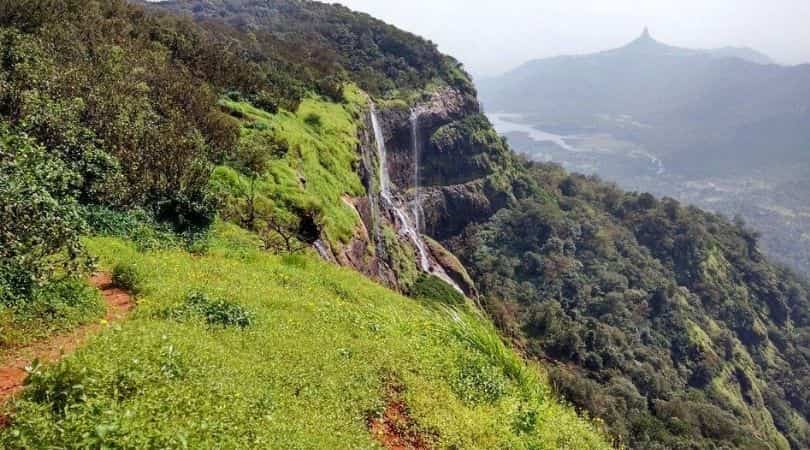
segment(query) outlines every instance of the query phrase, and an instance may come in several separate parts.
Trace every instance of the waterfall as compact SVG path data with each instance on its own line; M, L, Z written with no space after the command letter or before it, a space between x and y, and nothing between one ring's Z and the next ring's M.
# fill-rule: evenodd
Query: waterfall
M371 120L379 163L379 183L381 207L391 212L397 222L400 235L404 236L412 243L418 254L418 265L423 272L435 275L463 294L463 290L447 274L442 266L431 262L429 250L420 232L422 217L421 195L419 181L420 160L419 114L417 110L412 111L411 118L414 188L414 199L411 205L412 215L409 215L407 211L393 195L391 189L390 176L387 165L387 152L384 135L373 103L370 109Z
M414 191L412 209L417 232L421 234L424 224L421 196L420 181L420 175L421 141L419 133L419 121L420 113L418 109L413 109L410 116L412 147L413 171L414 183L413 187Z
M335 260L334 256L329 248L326 244L322 239L317 239L313 245L316 250L321 258L327 261L334 262Z
M377 140L375 133L369 139L365 139L361 145L361 150L363 165L366 172L369 176L367 194L371 218L371 224L375 247L376 255L382 260L387 260L387 254L381 226L382 221L380 200L375 191L375 182L379 183L378 173L374 166L372 153L377 154L376 144ZM375 149L370 149L368 144L373 140L375 143Z
M384 136L376 112L376 108L372 105L370 115L378 153L379 165L379 174L380 194L382 207L391 211L398 222L400 233L411 241L418 253L418 262L421 270L425 272L430 272L431 267L427 247L420 235L417 227L405 211L392 196L390 181L387 165L387 153Z

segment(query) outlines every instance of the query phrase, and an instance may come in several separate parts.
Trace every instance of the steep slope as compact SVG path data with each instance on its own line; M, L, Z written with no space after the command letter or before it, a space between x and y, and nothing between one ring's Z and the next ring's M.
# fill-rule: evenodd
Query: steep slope
M338 6L285 0L170 2L148 12L115 0L96 2L32 0L1 11L6 39L0 110L13 131L43 144L23 152L15 139L7 166L36 168L30 179L76 211L46 210L65 222L70 245L44 247L45 256L64 255L66 272L78 277L83 226L67 220L83 217L94 232L118 237L86 240L84 246L143 296L134 322L110 331L65 364L36 373L13 418L14 426L1 435L8 447L51 445L213 446L214 440L245 447L293 441L303 447L366 447L397 429L389 418L400 418L398 439L447 447L604 448L604 438L545 393L544 385L485 324L466 318L466 300L435 275L445 275L474 295L470 274L496 324L527 354L551 363L558 393L606 420L611 430L633 448L803 448L807 446L807 287L761 258L753 234L723 219L647 195L627 194L596 180L567 175L558 168L530 164L515 156L481 113L471 84L458 65L425 41ZM311 246L324 258L349 266L413 296L455 305L461 312L448 315L363 280L358 275L297 254ZM43 167L62 168L42 153L72 168L62 184L43 175ZM196 13L198 22L160 13L166 10ZM386 75L375 54L401 69ZM54 46L72 51L66 57L46 51ZM92 163L107 162L113 178Z
M768 263L758 250L756 234L715 215L680 205L672 199L658 200L648 194L629 194L596 179L567 174L556 166L529 165L536 189L516 204L502 210L484 224L471 226L449 244L475 278L495 322L532 356L559 363L552 372L553 383L565 397L603 419L633 448L743 448L802 449L810 444L806 396L808 361L807 345L810 284Z
M431 172L435 159L420 165L420 155L433 153L430 140L433 130L478 113L478 106L473 86L456 61L438 52L433 44L362 14L355 14L342 7L311 2L291 2L280 0L259 4L249 1L228 2L227 6L214 2L198 1L163 2L158 5L161 10L180 11L191 14L200 22L218 20L244 31L264 33L282 42L306 35L314 38L308 44L329 55L336 63L335 69L357 83L363 92L350 91L336 96L351 106L350 117L358 126L348 134L359 132L360 159L353 162L349 155L337 164L324 164L323 168L330 172L354 171L358 163L364 190L345 190L345 185L334 185L329 202L349 212L342 220L344 231L338 240L329 229L329 222L338 217L296 200L283 202L298 204L286 208L292 217L312 217L315 223L308 243L314 244L325 257L355 268L407 293L423 273L439 278L468 294L473 294L475 290L464 268L436 241L428 242L422 232L435 235L435 228L427 229L422 205L426 200L420 187L428 184L482 182L489 177L494 165L508 164L508 158L490 162L475 161L472 155L457 154L453 156L469 156L472 164L482 165L477 172L463 171L455 181L447 178L458 158L446 158L444 172L438 175ZM244 129L239 146L251 147L255 135L275 136L283 148L307 147L266 120L274 111L261 111L262 105L249 95L241 99L260 108L245 104L235 109L232 101L221 104L241 121ZM309 175L302 173L295 151L282 150L293 173L305 184ZM370 78L383 76L383 68L388 85L382 86ZM411 75L397 70L406 62ZM484 153L488 150L483 144L473 152ZM255 131L258 121L268 129ZM316 128L311 124L300 124L304 130ZM492 206L482 213L491 214L497 208ZM494 134L489 137L491 143L500 141ZM285 182L291 187L297 181L288 178ZM498 150L502 153L509 153L505 147Z
M394 426L397 433L418 435L427 448L608 448L592 426L552 400L533 371L522 364L477 317L406 299L369 281L357 273L322 262L311 256L273 256L261 251L261 240L232 226L217 225L204 252L193 255L179 249L139 253L131 242L113 238L99 238L87 241L92 253L100 257L104 267L130 270L129 285L140 293L134 319L111 329L56 367L34 370L22 399L15 404L13 427L0 433L3 448L41 448L53 446L161 448L376 448L375 437L367 428L395 402L408 413Z
M435 276L443 270L471 286L468 276L453 255L418 233L418 213L398 222L388 207L370 219L388 230L384 252L397 252L398 270L391 270L368 231L361 203L379 204L382 161L368 159L375 143L370 97L357 86L386 94L396 108L445 90L469 99L472 91L465 75L430 43L341 8L303 2L278 2L292 30L261 33L144 10L123 1L36 0L0 3L0 36L4 41L0 89L2 185L3 245L0 261L0 300L4 306L3 338L36 320L51 326L77 308L88 321L98 301L79 280L100 256L100 265L113 270L117 284L139 295L134 319L109 328L82 350L55 366L34 365L21 398L3 407L3 448L63 446L178 447L296 446L314 448L369 448L411 441L424 447L607 448L607 439L597 427L554 399L540 373L507 348L462 295ZM355 23L348 35L376 36L400 70L395 75L373 68L380 55L353 59L359 48L340 49L332 32L345 32L338 21ZM407 299L355 274L301 254L312 244L326 257L366 272L422 300ZM396 186L396 208L405 209L416 186ZM426 248L429 266L421 274L416 245ZM320 17L318 40L302 31ZM112 237L79 240L85 232ZM417 230L406 236L405 222Z

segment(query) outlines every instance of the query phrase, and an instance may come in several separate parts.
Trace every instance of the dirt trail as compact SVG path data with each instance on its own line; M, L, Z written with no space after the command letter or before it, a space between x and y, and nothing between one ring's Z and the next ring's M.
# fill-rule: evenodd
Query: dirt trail
M404 387L395 383L387 383L386 407L381 417L370 418L368 426L373 437L387 450L427 450L431 448L426 437L419 430L409 413L407 406L402 398Z
M412 430L412 421L404 404L399 402L394 402L387 405L382 417L371 421L369 425L370 430L375 439L385 448L389 450L424 450L428 448L423 439L418 432Z
M84 343L88 337L100 331L105 327L104 322L94 322L79 327L66 334L56 335L14 350L0 361L0 405L22 389L23 383L27 375L26 369L36 358L42 362L56 362L64 355L69 354ZM93 274L90 280L91 284L101 290L106 304L106 312L104 320L108 323L123 320L134 306L134 300L130 294L114 286L111 275L106 273Z

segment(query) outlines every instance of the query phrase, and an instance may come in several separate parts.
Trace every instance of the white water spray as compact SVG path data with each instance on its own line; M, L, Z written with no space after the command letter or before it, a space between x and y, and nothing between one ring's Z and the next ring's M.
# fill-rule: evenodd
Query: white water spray
M412 242L418 253L418 259L421 271L430 272L431 267L426 246L416 226L406 212L394 199L391 192L390 181L387 165L387 153L384 135L377 116L375 107L372 104L371 111L371 120L378 154L379 164L379 173L380 195L383 207L391 211L398 222L400 233L406 237Z
M420 112L416 109L412 109L410 119L411 128L412 150L414 186L414 191L412 207L414 219L416 227L416 231L421 234L424 225L424 221L421 197L420 180L420 174L421 142L419 134L419 122Z
M331 262L335 260L335 259L331 251L324 241L321 239L319 239L314 242L313 246L321 257L323 259Z
M422 216L421 198L419 182L420 150L418 125L419 127L419 113L415 109L411 115L411 119L414 171L414 200L412 204L412 217L392 195L390 179L387 164L387 150L385 144L385 138L373 103L370 112L373 131L379 159L379 176L381 207L390 211L397 221L400 234L410 240L417 252L419 268L426 273L430 273L438 277L463 294L463 291L447 273L441 265L432 263L429 255L429 251L420 231Z

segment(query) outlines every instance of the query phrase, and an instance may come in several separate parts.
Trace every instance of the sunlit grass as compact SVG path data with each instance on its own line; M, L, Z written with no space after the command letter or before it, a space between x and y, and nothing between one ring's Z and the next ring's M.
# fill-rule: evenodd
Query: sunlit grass
M17 406L14 426L0 435L4 448L86 447L173 448L376 448L366 421L385 409L385 381L395 379L405 387L403 396L419 429L439 448L608 448L593 425L547 396L539 381L514 353L505 348L492 329L470 313L436 309L390 291L349 270L329 265L309 256L273 256L255 251L253 238L232 226L219 224L205 255L192 255L178 249L140 254L130 242L112 238L89 238L87 245L107 269L124 262L133 269L141 295L132 320L112 327L58 367L45 370ZM213 325L202 317L167 314L187 303L190 293L201 293L244 311L251 319L247 326Z
M358 196L364 194L364 188L356 170L358 162L357 141L359 117L367 99L356 87L349 85L345 91L346 102L342 104L335 103L313 96L303 100L296 112L281 111L276 114L269 113L244 102L222 99L220 105L234 112L243 121L242 140L260 139L264 135L270 135L286 147L285 156L271 159L267 172L260 182L260 188L265 196L280 205L318 212L326 238L334 244L348 241L352 236L359 221L359 217L352 207L344 203L343 196ZM235 171L228 172L223 168L218 171L220 177L233 178L239 176ZM226 185L235 186L240 185L232 180Z

